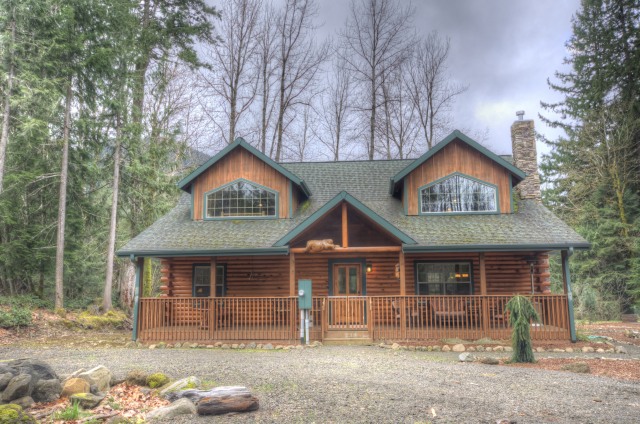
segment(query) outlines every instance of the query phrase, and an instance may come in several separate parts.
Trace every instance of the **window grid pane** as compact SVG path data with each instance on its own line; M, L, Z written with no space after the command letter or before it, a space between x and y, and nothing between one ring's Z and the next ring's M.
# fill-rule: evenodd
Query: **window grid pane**
M472 295L471 265L466 262L457 262L455 263L417 263L417 295Z
M237 181L224 188L218 190L207 195L206 201L208 218L217 217L276 217L276 194L270 190L264 189L244 181Z
M459 175L455 175L421 190L421 213L469 212L497 211L497 197L496 188L489 185Z

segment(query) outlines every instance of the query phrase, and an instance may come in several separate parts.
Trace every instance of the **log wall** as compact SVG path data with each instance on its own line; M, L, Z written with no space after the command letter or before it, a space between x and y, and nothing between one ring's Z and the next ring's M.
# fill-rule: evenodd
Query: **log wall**
M511 192L509 172L504 168L474 149L459 141L454 141L426 161L413 171L405 178L404 189L408 191L408 215L418 215L419 209L418 189L423 186L455 172L459 172L498 186L499 208L500 213L511 213Z

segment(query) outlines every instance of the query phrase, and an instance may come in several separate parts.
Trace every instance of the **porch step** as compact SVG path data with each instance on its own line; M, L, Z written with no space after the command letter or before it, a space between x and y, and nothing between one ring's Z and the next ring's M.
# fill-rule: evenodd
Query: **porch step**
M325 337L322 340L324 344L335 345L339 344L343 345L347 344L352 345L366 345L372 343L372 341L369 336L369 332L360 330L328 330Z

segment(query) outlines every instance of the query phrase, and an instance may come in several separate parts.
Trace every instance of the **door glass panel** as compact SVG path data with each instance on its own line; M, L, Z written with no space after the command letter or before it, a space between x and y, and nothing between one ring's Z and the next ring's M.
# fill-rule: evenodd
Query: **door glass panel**
M346 269L343 267L339 267L337 268L338 272L338 292L337 294L341 295L345 295L346 293Z
M357 270L355 267L354 267L349 267L349 294L358 294Z

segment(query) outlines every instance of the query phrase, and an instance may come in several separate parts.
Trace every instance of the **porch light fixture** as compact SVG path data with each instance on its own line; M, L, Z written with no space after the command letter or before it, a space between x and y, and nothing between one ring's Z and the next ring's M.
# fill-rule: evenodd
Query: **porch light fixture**
M370 263L366 263L366 272L369 273L372 271L372 264Z

